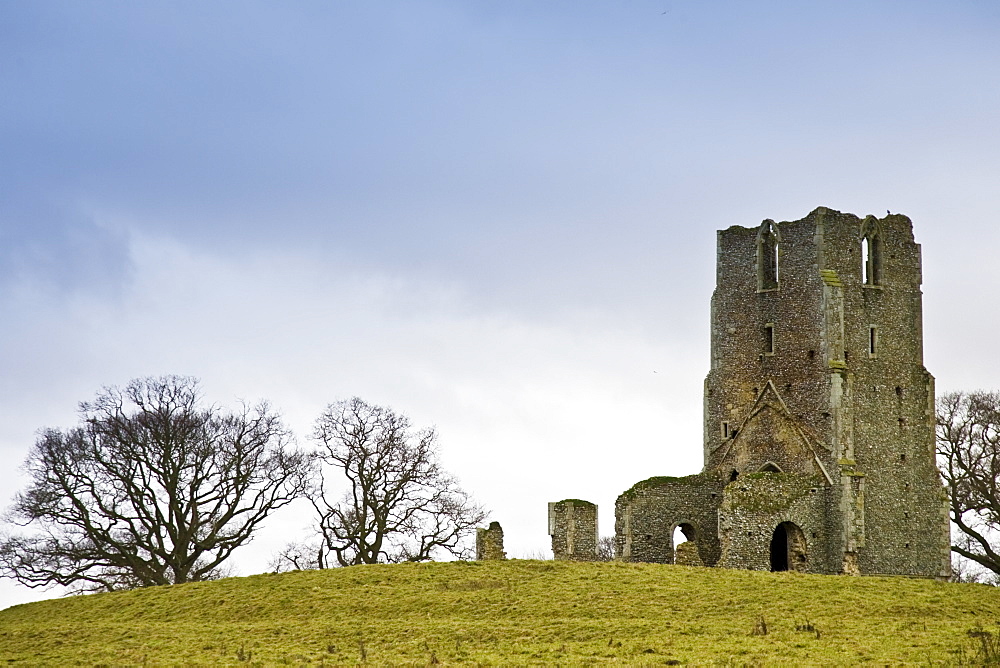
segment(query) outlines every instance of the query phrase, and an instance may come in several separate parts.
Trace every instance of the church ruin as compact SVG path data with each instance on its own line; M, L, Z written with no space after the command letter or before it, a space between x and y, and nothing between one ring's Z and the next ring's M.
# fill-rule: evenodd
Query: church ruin
M801 220L778 223L768 219L756 228L733 227L717 232L717 283L711 307L711 367L704 385L704 471L693 476L648 478L620 495L616 504L616 554L625 561L700 564L732 568L868 575L887 574L943 578L950 576L950 539L946 497L935 466L934 381L922 364L921 247L914 242L911 221L902 215L859 217L820 207ZM550 525L554 548L567 544L551 514ZM674 533L683 533L689 543L677 550Z

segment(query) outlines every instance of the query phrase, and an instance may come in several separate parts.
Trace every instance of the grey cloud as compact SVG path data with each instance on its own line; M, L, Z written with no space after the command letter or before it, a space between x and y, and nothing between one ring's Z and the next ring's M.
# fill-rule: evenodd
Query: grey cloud
M102 226L78 207L72 207L66 202L50 201L57 198L37 194L33 197L20 194L5 196L5 207L0 212L0 291L25 284L62 293L93 292L115 296L128 281L131 267L127 232Z

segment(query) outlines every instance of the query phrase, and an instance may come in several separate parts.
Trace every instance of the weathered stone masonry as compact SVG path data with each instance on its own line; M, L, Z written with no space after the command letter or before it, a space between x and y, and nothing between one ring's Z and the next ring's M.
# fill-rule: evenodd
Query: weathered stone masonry
M476 533L476 560L506 560L506 555L504 548L504 532L499 522L494 521L489 524L488 528L477 528Z
M851 574L892 574L945 578L950 574L950 540L945 498L934 460L934 385L922 359L921 255L909 219L901 215L864 218L819 207L803 220L777 223L766 219L758 228L734 227L718 232L716 289L712 298L711 367L704 386L704 471L684 478L649 478L621 495L616 504L616 548L619 559L668 563L692 560L693 550L675 556L672 536L678 526L697 549L697 561L709 566Z
M590 502L577 499L568 499L562 501L549 503L548 520L554 558L558 560L592 561L597 559L598 529L597 506Z

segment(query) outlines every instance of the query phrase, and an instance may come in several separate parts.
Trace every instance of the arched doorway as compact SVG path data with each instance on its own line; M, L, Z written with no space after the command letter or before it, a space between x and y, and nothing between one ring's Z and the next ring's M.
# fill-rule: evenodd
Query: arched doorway
M704 565L699 555L697 544L697 534L694 526L689 523L680 523L674 528L672 536L673 558L673 563L680 565L699 566Z
M783 522L775 528L770 545L770 561L771 571L786 571L790 570L803 572L807 570L808 561L807 546L804 532L795 524L791 522Z

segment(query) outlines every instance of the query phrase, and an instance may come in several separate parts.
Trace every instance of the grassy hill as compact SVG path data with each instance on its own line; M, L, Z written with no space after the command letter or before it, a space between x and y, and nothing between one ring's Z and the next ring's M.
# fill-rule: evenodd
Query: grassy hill
M983 643L1000 630L1000 588L897 578L857 578L721 570L644 564L511 561L385 565L258 576L45 601L17 606L0 612L0 661L50 665L277 665L426 665L430 664L573 665L620 663L628 665L727 664L949 664L975 661Z

